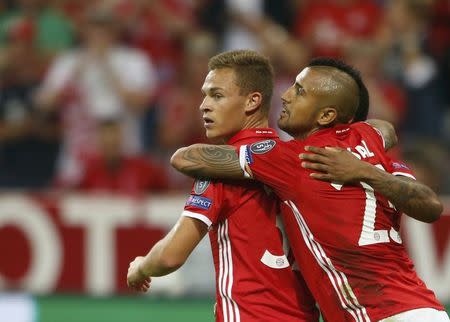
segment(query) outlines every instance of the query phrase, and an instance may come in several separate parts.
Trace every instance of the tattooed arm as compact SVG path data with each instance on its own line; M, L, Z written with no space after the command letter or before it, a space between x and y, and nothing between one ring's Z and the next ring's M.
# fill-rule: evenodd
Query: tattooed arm
M365 176L362 181L367 183L376 191L390 200L398 210L403 212L409 216L420 221L431 223L439 219L444 207L434 192L427 186L408 177L396 176L374 167Z
M443 207L437 196L430 188L423 184L410 178L393 175L357 158L347 150L339 148L323 148L308 146L304 148L310 153L302 153L299 158L304 161L300 164L305 168L317 171L310 174L314 179L330 182L346 184L352 184L362 182L369 184L374 190L382 195L392 202L397 210L401 211L411 217L424 222L432 222L438 220L443 210Z
M226 145L217 145L196 144L178 149L171 158L171 165L176 169L186 175L197 178L210 178L233 179L244 179L244 174L240 166L239 157L235 147Z

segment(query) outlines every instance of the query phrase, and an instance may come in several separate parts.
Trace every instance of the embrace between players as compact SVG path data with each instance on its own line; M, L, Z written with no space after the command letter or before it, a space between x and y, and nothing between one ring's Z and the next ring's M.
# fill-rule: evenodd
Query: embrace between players
M209 70L202 88L204 98L200 106L207 136L215 145L198 144L179 149L170 160L176 169L197 179L180 218L171 231L151 249L145 257L138 257L130 264L127 280L130 287L144 292L149 289L152 276L167 275L182 266L194 248L208 232L210 239L216 274L216 321L232 322L319 321L319 310L326 322L355 321L359 322L380 321L436 322L450 321L442 306L417 275L399 236L401 213L425 222L432 222L438 219L442 211L442 205L433 191L415 180L409 168L399 160L391 160L384 151L396 144L395 131L389 123L378 120L365 121L368 113L369 101L367 90L357 71L340 61L332 59L314 59L298 74L293 85L282 95L283 108L278 121L279 127L295 138L287 142L281 141L273 129L268 128L268 117L273 88L273 70L267 59L252 51L239 50L222 53L209 59ZM289 245L283 240L282 231L286 233Z

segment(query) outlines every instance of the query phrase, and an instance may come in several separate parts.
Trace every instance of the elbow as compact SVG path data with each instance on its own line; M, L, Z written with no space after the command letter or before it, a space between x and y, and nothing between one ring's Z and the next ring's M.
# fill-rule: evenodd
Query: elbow
M179 171L185 166L184 161L182 156L186 149L187 148L180 148L173 154L170 160L170 163L172 167Z
M392 146L396 146L398 143L398 139L396 131L394 127L391 123L387 122L386 123L387 131L389 134L389 138L390 136Z
M435 222L435 221L439 220L443 212L443 205L441 201L436 197L430 201L431 206L430 209L429 220L430 218L429 223Z
M443 205L439 200L437 197L432 197L427 201L427 206L423 208L423 212L410 216L420 221L427 223L431 223L435 222L440 219L441 215L443 211Z
M187 258L181 258L181 257L168 254L162 254L161 258L160 259L160 264L164 269L165 271L172 272L178 270L185 263L186 259Z

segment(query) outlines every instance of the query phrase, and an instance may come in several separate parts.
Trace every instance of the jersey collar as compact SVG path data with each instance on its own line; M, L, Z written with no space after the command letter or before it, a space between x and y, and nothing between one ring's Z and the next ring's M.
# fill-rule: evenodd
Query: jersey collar
M241 140L251 138L259 138L263 139L272 138L278 138L278 135L274 129L268 128L253 128L251 129L246 129L242 130L229 139L227 143L232 145Z
M332 134L336 135L338 137L344 137L348 135L350 131L351 127L351 124L340 124L329 128L327 128L321 129L315 132L306 138L307 139L320 136Z

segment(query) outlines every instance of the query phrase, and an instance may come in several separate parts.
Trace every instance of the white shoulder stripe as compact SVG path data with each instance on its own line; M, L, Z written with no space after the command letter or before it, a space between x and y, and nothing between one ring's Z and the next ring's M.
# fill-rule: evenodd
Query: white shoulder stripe
M246 170L246 164L247 166L246 157L247 149L247 145L244 145L240 147L239 155L239 159L240 165L245 177L248 178L252 177L251 176Z
M204 223L209 227L213 224L212 223L210 219L206 216L202 214L196 213L189 211L185 210L182 212L182 216L194 218L198 219Z
M396 172L391 173L396 176L403 176L411 178L415 180L417 179L413 176L413 175L409 173L401 172L398 171Z

